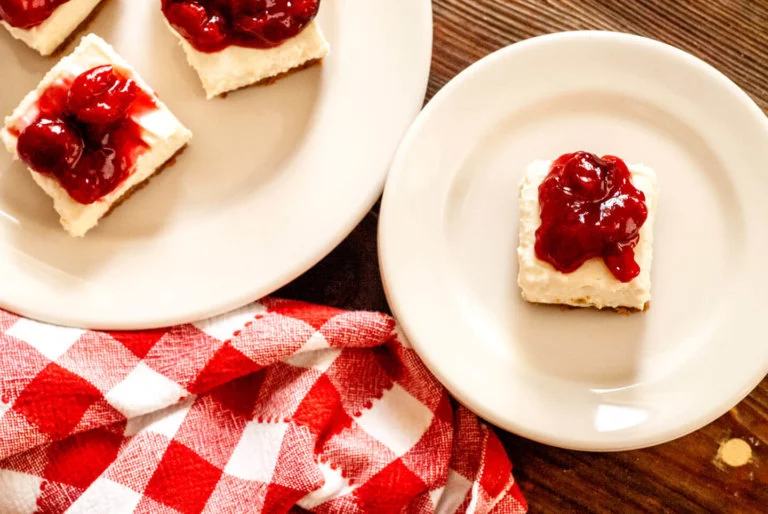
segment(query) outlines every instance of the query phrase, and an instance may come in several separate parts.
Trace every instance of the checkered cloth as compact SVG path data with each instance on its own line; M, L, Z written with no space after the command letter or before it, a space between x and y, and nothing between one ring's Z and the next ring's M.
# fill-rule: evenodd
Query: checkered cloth
M87 331L46 325L0 311L0 513L94 513L367 512L465 512L523 513L527 507L511 475L511 464L495 434L464 408L456 406L399 334L392 319L380 314L342 311L290 301L268 299L226 315L195 324L136 333Z

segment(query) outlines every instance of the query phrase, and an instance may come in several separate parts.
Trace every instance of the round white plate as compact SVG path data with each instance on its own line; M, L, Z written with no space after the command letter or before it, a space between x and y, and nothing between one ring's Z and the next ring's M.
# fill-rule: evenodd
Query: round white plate
M497 52L466 70L435 97L411 128L396 157L386 187L380 225L380 254L385 285L392 308L426 364L459 400L498 426L538 441L571 449L615 450L645 447L684 435L719 417L744 397L768 372L768 345L765 340L765 320L768 315L768 171L768 120L746 94L716 70L682 51L648 39L614 33L584 32L559 34L527 40ZM591 310L566 310L523 303L517 285L518 184L528 163L537 159L552 159L578 149L621 156L629 163L644 163L656 169L661 190L655 229L652 301L650 311L629 316Z
M332 48L323 65L292 75L271 86L247 89L207 102L198 78L165 24L157 1L108 0L88 29L107 39L138 71L195 135L191 145L176 163L118 209L84 239L71 239L59 226L51 201L38 189L22 165L0 151L0 307L52 323L114 329L147 328L196 320L234 308L274 291L314 265L352 230L377 199L397 144L422 105L428 77L432 39L430 0L322 0L319 22ZM57 60L42 58L0 29L0 118L9 113Z

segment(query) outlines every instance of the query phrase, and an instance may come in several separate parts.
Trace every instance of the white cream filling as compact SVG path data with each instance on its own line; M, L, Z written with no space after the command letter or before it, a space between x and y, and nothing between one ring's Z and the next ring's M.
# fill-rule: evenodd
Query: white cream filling
M90 14L102 0L70 0L53 11L49 18L31 29L23 29L11 26L4 21L0 22L10 33L13 37L23 42L44 56L50 55L65 41Z
M80 237L97 225L100 219L123 194L149 177L189 141L192 135L161 101L157 100L157 109L133 119L143 128L143 138L150 148L138 158L133 173L116 189L94 203L85 205L74 200L59 183L56 179L30 170L34 181L54 200L54 207L60 216L62 225L71 235ZM36 119L38 113L36 103L40 95L63 75L75 76L98 65L112 64L128 71L139 87L154 95L152 89L142 80L134 69L105 42L97 36L92 34L85 37L72 54L64 58L48 72L35 90L28 94L10 116L5 119L5 126L0 132L0 138L10 153L18 160L17 139L8 129L13 126L22 130Z
M166 18L166 23L171 31L179 40L189 63L197 72L200 78L208 99L261 81L284 73L311 61L324 58L328 53L329 47L318 24L313 20L301 33L274 48L264 49L230 46L216 53L207 53L198 51L168 23Z
M538 197L538 187L548 174L551 162L539 160L529 164L520 187L520 225L518 254L519 266L518 282L524 299L534 303L563 304L581 307L612 308L623 307L642 309L651 298L651 274L653 231L658 191L655 171L643 165L629 166L633 185L644 193L648 209L648 219L641 228L639 241L635 249L635 259L640 267L640 275L628 283L622 283L613 276L600 257L591 259L574 272L566 274L556 270L549 264L537 258L534 249L536 231L541 224Z

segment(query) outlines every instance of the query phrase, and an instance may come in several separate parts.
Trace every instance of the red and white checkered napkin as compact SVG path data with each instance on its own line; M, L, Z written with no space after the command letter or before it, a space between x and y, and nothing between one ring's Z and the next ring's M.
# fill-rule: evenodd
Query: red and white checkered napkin
M142 513L319 512L474 512L521 513L527 508L511 474L511 465L497 437L466 410L455 405L398 333L392 319L380 314L341 311L290 301L268 299L224 316L196 324L138 333L109 333L54 327L0 312L0 512Z

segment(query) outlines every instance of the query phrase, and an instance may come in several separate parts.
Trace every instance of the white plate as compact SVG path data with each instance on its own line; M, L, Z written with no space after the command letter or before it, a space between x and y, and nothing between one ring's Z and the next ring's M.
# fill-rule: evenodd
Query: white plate
M740 401L768 372L765 320L768 315L768 172L768 120L746 94L716 70L684 52L644 38L612 33L580 32L544 36L513 45L473 65L439 93L418 118L397 154L385 192L380 229L380 253L386 289L393 310L429 368L461 401L498 426L541 442L572 449L615 450L643 447L667 441L702 427ZM656 169L661 189L655 236L651 310L627 317L593 310L562 311L523 303L517 285L518 185L526 165L537 158L550 159L577 149L621 156L629 163L644 163Z
M291 76L272 86L247 89L208 103L198 79L163 22L158 1L108 0L88 29L104 37L131 63L194 134L193 142L178 162L124 204L83 240L70 239L59 226L50 201L35 185L21 164L12 162L5 151L0 152L0 306L31 317L62 324L117 329L146 328L195 320L231 309L276 290L315 264L346 236L375 202L400 139L422 105L430 63L432 34L430 0L322 0L319 22L332 46L324 65ZM9 112L57 60L42 58L0 30L0 118Z

